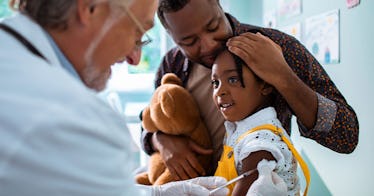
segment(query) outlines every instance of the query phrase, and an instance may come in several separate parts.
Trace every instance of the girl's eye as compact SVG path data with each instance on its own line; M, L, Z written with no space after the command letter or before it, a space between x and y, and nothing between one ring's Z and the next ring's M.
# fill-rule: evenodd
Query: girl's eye
M233 84L237 82L238 82L238 78L236 77L230 77L229 79L228 77L228 82L231 84Z
M211 83L213 87L214 88L218 88L219 84L220 83L216 80L212 80Z

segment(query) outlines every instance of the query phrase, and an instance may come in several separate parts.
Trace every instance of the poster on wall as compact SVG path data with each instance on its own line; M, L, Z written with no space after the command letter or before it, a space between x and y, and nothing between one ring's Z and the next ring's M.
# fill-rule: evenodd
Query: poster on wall
M278 0L278 16L280 21L283 21L290 18L301 14L302 8L301 10L302 4L301 0Z
M348 8L352 8L358 6L360 4L360 0L346 0L346 4Z
M279 28L279 30L290 35L294 37L298 40L301 41L301 23L299 22L297 23L285 26Z
M340 55L339 48L340 50L339 35L339 10L337 9L322 14L307 18L305 22L305 26L304 43L308 49L317 59L320 63L325 64L334 64L339 63L340 59Z
M263 18L263 26L269 28L275 28L276 26L276 11L275 9L271 9L271 10L266 11Z

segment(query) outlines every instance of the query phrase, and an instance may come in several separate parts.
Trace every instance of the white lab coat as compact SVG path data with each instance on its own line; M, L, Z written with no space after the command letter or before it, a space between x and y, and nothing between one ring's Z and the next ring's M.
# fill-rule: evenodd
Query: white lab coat
M33 195L37 196L58 195L64 196L81 195L97 196L124 195L139 195L134 185L133 177L131 173L134 168L131 137L122 118L79 81L67 73L60 65L44 33L39 26L26 17L19 14L3 22L10 26L26 38L48 59L49 63L33 54L6 32L0 29L0 195L9 196Z

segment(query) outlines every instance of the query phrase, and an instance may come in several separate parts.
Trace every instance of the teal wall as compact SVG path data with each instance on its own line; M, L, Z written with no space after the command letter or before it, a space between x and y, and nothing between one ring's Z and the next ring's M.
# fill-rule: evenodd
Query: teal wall
M374 164L374 133L373 129L370 125L370 121L374 121L374 79L370 74L374 74L374 25L373 21L374 15L373 11L374 5L374 1L370 0L361 0L360 6L350 9L345 6L346 0L302 0L302 14L285 21L277 21L277 26L283 26L297 22L303 23L306 18L335 9L340 9L340 63L336 64L324 65L324 67L340 90L344 95L346 99L355 110L358 116L360 127L360 134L358 147L351 155L339 154L321 146L311 140L294 136L296 145L301 147L304 155L312 166L312 182L310 195L374 195L374 182L372 179L374 176L373 162ZM228 11L241 20L250 23L258 25L262 25L262 14L269 9L275 9L277 0L231 0L229 4ZM295 126L293 134L297 133Z
M239 20L239 21L247 23L254 25L262 25L262 21L263 1L261 0L220 0L221 4L222 5L224 10L228 12Z
M8 0L0 0L0 18L7 16L11 14L11 11L8 5Z
M369 123L374 119L372 112L374 109L373 99L374 93L374 79L369 75L374 73L374 61L373 57L374 51L374 41L372 37L374 34L374 26L372 21L374 4L374 1L363 0L359 6L351 9L346 8L345 1L337 0L324 1L320 0L303 0L304 13L301 18L338 8L340 11L340 64L330 65L326 65L325 68L336 84L343 93L348 101L357 113L360 125L360 131L359 144L356 150L350 155L340 155L324 149L313 142L305 140L305 151L315 165L319 173L329 189L335 195L374 195L373 182L374 171L372 165L374 161L374 143L372 140L374 133Z

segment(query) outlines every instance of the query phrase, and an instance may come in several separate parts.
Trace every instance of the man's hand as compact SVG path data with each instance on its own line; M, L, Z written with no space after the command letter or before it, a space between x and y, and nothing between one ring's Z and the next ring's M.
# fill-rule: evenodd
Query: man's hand
M184 180L197 177L205 174L204 169L199 162L196 157L197 154L210 154L214 151L210 149L205 149L198 145L194 142L188 138L184 136L178 136L168 135L161 132L156 132L152 138L153 147L160 153L167 167L175 179L176 180Z
M227 43L228 49L233 53L240 57L250 68L254 73L266 82L275 87L277 90L285 99L295 113L299 121L308 129L313 128L316 122L317 111L318 107L317 98L315 91L305 84L293 71L287 63L283 55L281 47L274 42L269 38L259 33L254 34L252 33L245 33L243 34L229 39Z
M227 43L228 49L233 53L240 57L258 76L268 83L272 85L277 88L280 84L284 83L284 78L287 78L290 74L295 75L291 69L288 65L283 56L282 50L279 45L278 45L269 38L265 36L260 33L245 33L235 37L229 39Z

